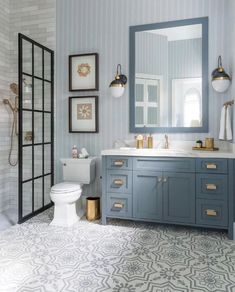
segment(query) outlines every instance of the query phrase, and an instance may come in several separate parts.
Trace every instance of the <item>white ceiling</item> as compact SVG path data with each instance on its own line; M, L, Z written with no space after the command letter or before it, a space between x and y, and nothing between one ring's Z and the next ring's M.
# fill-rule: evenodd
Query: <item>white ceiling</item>
M152 33L160 35L165 36L168 38L168 41L174 41L181 40L192 39L201 38L202 36L202 25L200 24L196 24L194 25L182 26L169 28L159 29L146 31L144 32Z

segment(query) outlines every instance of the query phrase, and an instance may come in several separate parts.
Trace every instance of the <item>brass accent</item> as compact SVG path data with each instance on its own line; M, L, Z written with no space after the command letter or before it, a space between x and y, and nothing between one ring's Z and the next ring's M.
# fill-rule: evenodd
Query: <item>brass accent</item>
M124 165L124 161L122 160L116 160L116 162L115 160L113 164L116 166L120 166L120 167Z
M217 165L214 163L206 163L206 168L209 169L217 169Z
M100 198L98 197L88 197L86 200L86 216L87 220L92 221L100 219Z
M230 78L226 76L222 77L214 77L213 80L230 80Z
M216 190L217 188L218 187L214 184L206 184L206 189L209 190Z
M124 204L122 203L114 203L113 206L115 208L122 209L124 206Z
M217 216L217 211L212 209L207 209L206 211L205 209L206 215L211 216Z
M124 87L124 85L122 84L112 84L112 87Z
M224 107L225 105L225 107L234 105L234 100L230 100L232 101L228 101L223 104Z
M217 151L220 149L216 147L212 148L200 147L202 148L196 147L192 147L192 150L203 151Z
M136 142L137 140L137 149L142 149L143 147L143 142L144 142L142 138L142 140L138 140L137 138Z
M115 181L114 179L114 184L120 186L122 186L124 182L122 182L124 181L120 179L116 179Z
M210 148L213 149L214 147L214 138L206 138L205 141L205 146L206 148Z
M25 134L24 140L27 141L32 141L33 140L33 136L32 131L27 131Z
M206 184L206 189L209 190L216 190L217 188L218 187L214 184Z
M147 141L148 148L153 148L153 138L150 134L150 136L148 136Z

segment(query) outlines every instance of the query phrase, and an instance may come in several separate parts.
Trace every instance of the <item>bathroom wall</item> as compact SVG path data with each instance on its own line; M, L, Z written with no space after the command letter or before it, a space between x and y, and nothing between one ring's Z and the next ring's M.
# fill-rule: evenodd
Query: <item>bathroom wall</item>
M14 167L10 167L7 160L10 146L10 125L12 114L2 103L2 98L15 98L9 90L9 86L12 81L18 83L18 31L45 45L52 49L55 49L56 10L55 6L56 0L20 0L1 0L0 21L0 212L9 208L16 209L18 204L18 166ZM13 159L17 158L17 138L14 139Z
M227 65L225 68L232 78L232 83L227 93L227 100L231 100L234 99L235 101L235 27L234 23L235 19L235 1L233 0L228 0L226 3L226 10L228 14L227 17L226 25L225 30L226 31L225 36L225 42L228 52L227 61ZM233 137L234 137L233 141L235 141L235 118L233 121Z
M159 117L159 123L163 126L168 126L168 98L167 100L168 92L168 41L166 36L156 34L145 31L143 32L138 32L136 35L135 45L136 47L136 73L139 74L158 75L162 77L161 91L162 93L160 101L161 105L161 109ZM136 112L136 122L143 120L143 112L139 111L141 112Z
M10 0L10 56L11 62L10 71L10 75L12 82L18 82L18 34L19 32L48 47L55 50L56 22L56 0L20 0L22 1L14 0ZM18 190L18 168L11 168L11 207L15 208L18 204L17 200ZM17 156L17 142L14 148L14 155ZM28 161L31 167L31 160L30 157Z
M144 0L98 0L57 0L57 126L56 133L58 144L56 159L57 159L58 180L61 179L61 169L59 161L59 157L70 157L72 145L76 144L80 148L85 146L91 154L99 156L102 149L111 148L115 139L132 139L135 135L129 133L129 100L128 87L123 97L119 99L111 98L109 90L109 84L114 78L117 64L121 62L123 71L128 77L129 63L129 26L134 25L198 17L209 16L209 73L216 66L218 54L225 55L224 31L225 9L226 0ZM99 92L72 93L68 91L68 55L78 53L85 53L87 52L98 52L100 59L100 88ZM100 130L98 134L68 134L68 96L82 95L99 94L99 114ZM220 108L227 96L215 93L209 85L209 110L210 116L209 127L210 135L218 139L218 133ZM208 136L208 134L171 134L169 139L188 140L194 140L195 138ZM88 191L100 193L99 175L95 185ZM154 135L154 141L162 140L163 135ZM229 61L224 57L224 66Z
M10 58L11 62L10 71L10 77L12 81L17 83L18 79L18 32L22 33L36 41L54 50L55 46L56 15L55 0L20 0L22 1L14 0L10 0ZM11 168L11 207L15 208L17 206L18 182L18 168ZM14 151L14 155L17 156L17 143L15 143ZM31 158L28 159L30 169L31 163ZM38 129L35 129L36 134Z
M9 118L11 113L6 106L2 104L2 99L9 97L9 79L10 81L9 72L9 63L10 63L8 51L9 50L10 38L9 19L10 21L9 13L10 5L9 0L1 0L0 19L0 212L7 209L9 207L10 199L9 195L10 191L10 184L9 180L10 172L10 168L8 164L8 150L10 143L9 137L10 135L10 127Z

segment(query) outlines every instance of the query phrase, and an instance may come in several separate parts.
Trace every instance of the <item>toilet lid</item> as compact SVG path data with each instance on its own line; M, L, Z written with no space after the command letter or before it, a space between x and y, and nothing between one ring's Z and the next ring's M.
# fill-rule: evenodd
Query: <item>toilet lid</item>
M57 184L53 186L52 185L51 192L56 193L65 193L81 190L81 186L78 184L66 182L61 183Z

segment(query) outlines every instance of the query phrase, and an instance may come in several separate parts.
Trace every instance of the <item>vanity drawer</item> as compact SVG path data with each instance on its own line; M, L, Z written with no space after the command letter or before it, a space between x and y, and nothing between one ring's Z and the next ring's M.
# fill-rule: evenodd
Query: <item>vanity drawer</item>
M107 187L107 192L124 193L132 194L132 172L130 171L112 170L108 170L107 173L107 182L106 189Z
M227 200L228 185L227 180L227 175L217 174L197 174L196 177L196 195L198 198L209 199L223 200Z
M128 194L107 194L107 215L118 217L124 217L131 218L132 216L132 196L131 196Z
M206 225L227 227L228 221L228 214L227 203L224 201L214 200L216 201L198 199L197 202L197 206L196 211L197 209L196 219L196 223L202 225Z
M143 170L160 171L164 171L189 172L195 172L195 159L187 158L153 158L139 157L133 159L133 169L136 170Z
M227 159L217 159L210 158L206 159L196 159L196 170L197 172L212 173L227 173Z
M117 169L132 170L132 158L130 157L112 156L108 156L107 159L107 163L106 167L109 169Z

